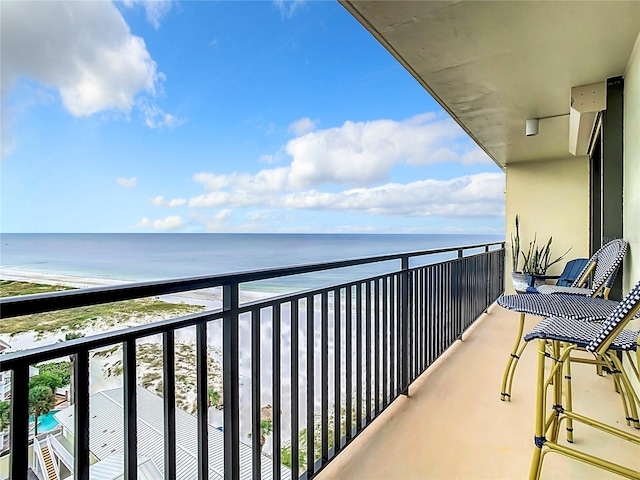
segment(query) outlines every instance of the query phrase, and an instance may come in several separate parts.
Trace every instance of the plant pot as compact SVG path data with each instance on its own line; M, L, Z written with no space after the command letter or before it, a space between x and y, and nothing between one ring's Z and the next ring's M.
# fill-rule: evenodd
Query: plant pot
M517 293L524 293L530 285L531 280L531 276L523 273L512 272L512 282L514 289ZM534 278L534 286L536 287L545 284L545 280L538 278Z

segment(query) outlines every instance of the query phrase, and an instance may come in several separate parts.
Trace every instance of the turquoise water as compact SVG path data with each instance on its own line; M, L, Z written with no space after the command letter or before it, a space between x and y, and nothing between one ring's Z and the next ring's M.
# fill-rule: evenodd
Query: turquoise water
M58 421L52 416L60 410L51 410L48 414L38 417L38 433L42 433L50 431L54 429L58 425ZM29 422L33 422L35 417L31 416L29 418Z

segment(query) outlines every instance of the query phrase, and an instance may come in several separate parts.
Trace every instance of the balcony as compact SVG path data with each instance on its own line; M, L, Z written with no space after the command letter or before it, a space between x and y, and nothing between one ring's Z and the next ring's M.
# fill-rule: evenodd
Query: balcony
M401 397L389 407L371 427L365 431L319 475L319 479L413 479L422 478L455 479L527 479L533 450L536 368L536 347L526 349L519 364L511 402L501 402L499 392L506 357L512 345L519 316L494 304L475 323L464 336L411 385L408 397ZM596 375L593 368L578 364L572 371L575 410L636 434L638 430L626 426L619 396L614 391L610 377ZM604 457L640 472L640 453L637 446L581 425L575 431L575 447ZM546 457L541 476L543 480L596 479L622 478L562 456L550 454ZM527 329L533 328L540 318L527 315Z
M511 403L499 401L499 387L505 359L513 341L517 316L492 304L503 285L504 243L401 254L230 275L110 287L4 299L0 301L3 318L154 295L215 288L222 297L223 308L2 356L0 371L12 370L12 407L9 466L11 478L27 478L31 469L42 478L90 478L102 470L123 471L125 478L349 478L526 478L532 453L535 349L528 349L521 360ZM57 414L63 433L39 435L36 442L28 434L28 368L38 362L72 355L75 367L75 404ZM387 272L341 284L241 304L240 284L255 280L366 265L389 269L389 262L397 264ZM591 368L574 368L576 409L617 425L624 424L621 408L609 378L596 376ZM197 412L191 415L176 406L176 348L179 332L195 326L197 405ZM91 385L90 356L105 347L122 349L123 388L95 392ZM575 431L578 445L640 471L637 447L605 437L585 427ZM137 362L143 341L155 335L162 341L163 393L158 396L141 387ZM220 336L223 370L223 427L211 426L207 396L209 356ZM603 472L565 458L549 456L542 478L603 478ZM271 405L272 430L265 444L262 423L264 402ZM529 328L540 319L528 317ZM455 257L443 261L437 255Z

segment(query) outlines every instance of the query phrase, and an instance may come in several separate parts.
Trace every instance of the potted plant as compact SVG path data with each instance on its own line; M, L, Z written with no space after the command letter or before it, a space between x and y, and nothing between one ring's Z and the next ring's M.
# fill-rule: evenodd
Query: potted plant
M551 261L551 251L552 237L549 237L548 241L540 245L537 244L537 234L534 234L534 238L529 244L527 251L521 251L520 245L519 218L516 214L515 221L515 235L511 233L511 250L513 266L512 279L514 289L519 293L525 292L528 286L538 286L545 282L545 276L549 267L561 261L571 249L570 247L565 253ZM519 269L520 259L520 255L522 255L523 265L522 270Z

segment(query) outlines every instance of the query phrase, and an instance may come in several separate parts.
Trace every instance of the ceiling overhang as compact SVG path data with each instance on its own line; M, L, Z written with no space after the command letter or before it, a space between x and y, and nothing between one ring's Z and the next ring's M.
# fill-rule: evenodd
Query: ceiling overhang
M461 2L340 0L343 5L416 79L493 159L501 168L512 162L548 160L569 157L570 89L623 75L640 31L640 2ZM540 117L539 135L525 137L525 120Z

